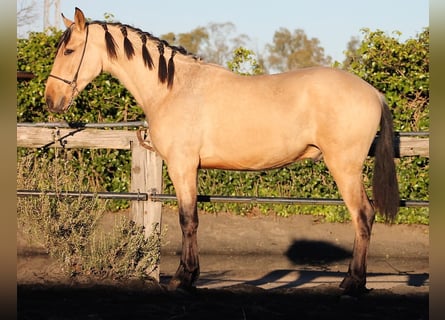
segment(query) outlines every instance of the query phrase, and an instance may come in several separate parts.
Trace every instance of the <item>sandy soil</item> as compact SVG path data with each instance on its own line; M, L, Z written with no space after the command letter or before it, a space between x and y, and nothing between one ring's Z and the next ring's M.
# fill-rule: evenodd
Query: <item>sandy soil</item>
M47 256L42 248L30 246L19 231L17 237L17 247L18 319L297 319L332 319L333 315L341 316L347 319L428 319L429 271L429 226L384 225L375 224L368 264L368 287L373 291L358 299L343 297L338 285L346 272L353 241L353 230L350 224L322 223L310 216L301 216L286 218L257 216L239 217L223 213L215 215L200 214L199 238L201 270L201 277L194 292L166 292L163 288L176 269L180 250L180 234L176 213L166 208L163 213L163 225L167 230L162 252L160 285L154 281L81 278L68 278L56 263Z

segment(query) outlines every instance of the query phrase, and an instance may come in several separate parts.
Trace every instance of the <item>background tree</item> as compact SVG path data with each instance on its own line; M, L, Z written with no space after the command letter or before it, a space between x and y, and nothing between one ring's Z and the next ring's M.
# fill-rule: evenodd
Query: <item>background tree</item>
M205 27L198 27L187 33L181 33L176 35L172 32L162 35L161 38L167 41L171 44L184 47L188 52L199 55L200 49L206 43L209 41L209 34Z
M38 7L35 0L28 2L24 0L17 0L17 15L16 13L17 21L17 37L24 37L22 30L22 28L29 25L33 23L37 20L38 14Z
M229 60L232 56L232 52L237 48L243 46L245 47L249 39L247 35L241 34L236 34L236 28L234 24L230 22L224 23L211 23L206 27L198 27L188 33L182 33L178 34L170 33L162 35L161 38L166 40L172 44L182 46L188 51L202 57L205 61L222 65L226 65Z
M254 75L263 74L265 69L261 66L261 62L257 60L255 53L251 50L241 47L234 49L232 59L227 62L227 67L232 71L241 75Z
M274 35L272 44L265 45L269 54L267 58L267 63L270 70L279 72L283 72L295 69L319 65L330 65L332 59L330 56L326 56L323 48L321 47L320 42L317 38L308 38L303 29L297 29L292 32L285 28L280 28Z
M230 22L224 23L212 23L208 25L209 39L208 43L202 49L202 55L207 61L223 65L225 65L232 56L234 49L242 46L246 46L246 44L249 39L248 35L242 34L236 35L236 28L234 24Z
M347 43L347 47L345 51L344 52L345 56L345 60L343 62L343 69L348 69L352 61L357 60L358 49L361 43L359 37L351 37L350 41Z

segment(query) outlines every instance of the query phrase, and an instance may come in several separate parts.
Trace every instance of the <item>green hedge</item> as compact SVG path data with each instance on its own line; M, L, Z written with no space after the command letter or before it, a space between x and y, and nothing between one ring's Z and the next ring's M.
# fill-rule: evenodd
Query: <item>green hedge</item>
M429 101L429 76L428 71L429 49L429 32L426 28L417 38L403 42L380 31L364 30L364 39L357 51L352 54L351 62L346 69L355 73L385 93L394 116L395 129L399 131L429 131L428 105ZM74 106L64 115L49 114L44 101L45 83L51 68L60 31L52 30L49 35L42 33L31 33L28 39L17 39L17 70L29 71L35 74L35 78L27 82L17 82L17 122L50 122L54 121L83 122L113 122L145 119L143 113L127 90L120 85L118 81L107 74L102 74L89 85L75 101ZM329 198L338 198L339 194L331 177L322 162L303 161L282 169L263 172L242 172L211 170L201 170L199 176L199 194ZM67 162L76 170L86 170L89 178L85 178L86 189L113 191L127 191L130 183L130 152L121 150L75 150L67 153ZM320 215L329 221L343 221L349 219L346 209L341 206L244 205L236 204L205 204L200 204L200 208L209 211L227 210L240 214L250 213L253 209L266 213L275 213L283 216L299 213ZM428 200L429 171L429 158L410 157L397 160L401 197L405 199ZM428 223L428 208L419 209L402 209L398 222ZM18 148L18 156L34 153L36 157L54 155L54 150L34 150ZM365 164L365 182L369 191L372 172L372 159ZM164 193L175 193L164 168ZM112 201L112 210L128 207L128 201Z

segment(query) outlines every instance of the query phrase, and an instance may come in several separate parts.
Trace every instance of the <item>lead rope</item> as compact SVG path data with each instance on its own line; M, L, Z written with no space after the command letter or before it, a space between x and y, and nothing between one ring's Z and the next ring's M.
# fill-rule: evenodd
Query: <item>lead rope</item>
M149 141L144 140L149 136L148 129L149 128L139 128L136 132L137 137L140 145L145 148L149 150L149 151L156 152L156 151L152 146ZM142 132L144 132L144 137L142 137Z

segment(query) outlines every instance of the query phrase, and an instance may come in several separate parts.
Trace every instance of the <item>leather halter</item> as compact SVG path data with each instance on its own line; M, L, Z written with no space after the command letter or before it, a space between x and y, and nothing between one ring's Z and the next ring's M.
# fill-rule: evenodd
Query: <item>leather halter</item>
M83 61L86 49L89 31L89 26L87 23L86 28L86 32L85 41L80 61L77 69L72 80L71 81L55 75L49 73L49 77L52 77L65 83L72 87L72 92L71 99L68 106L72 104L74 97L75 92L79 93L78 89L77 88L77 80L80 69L81 66Z

